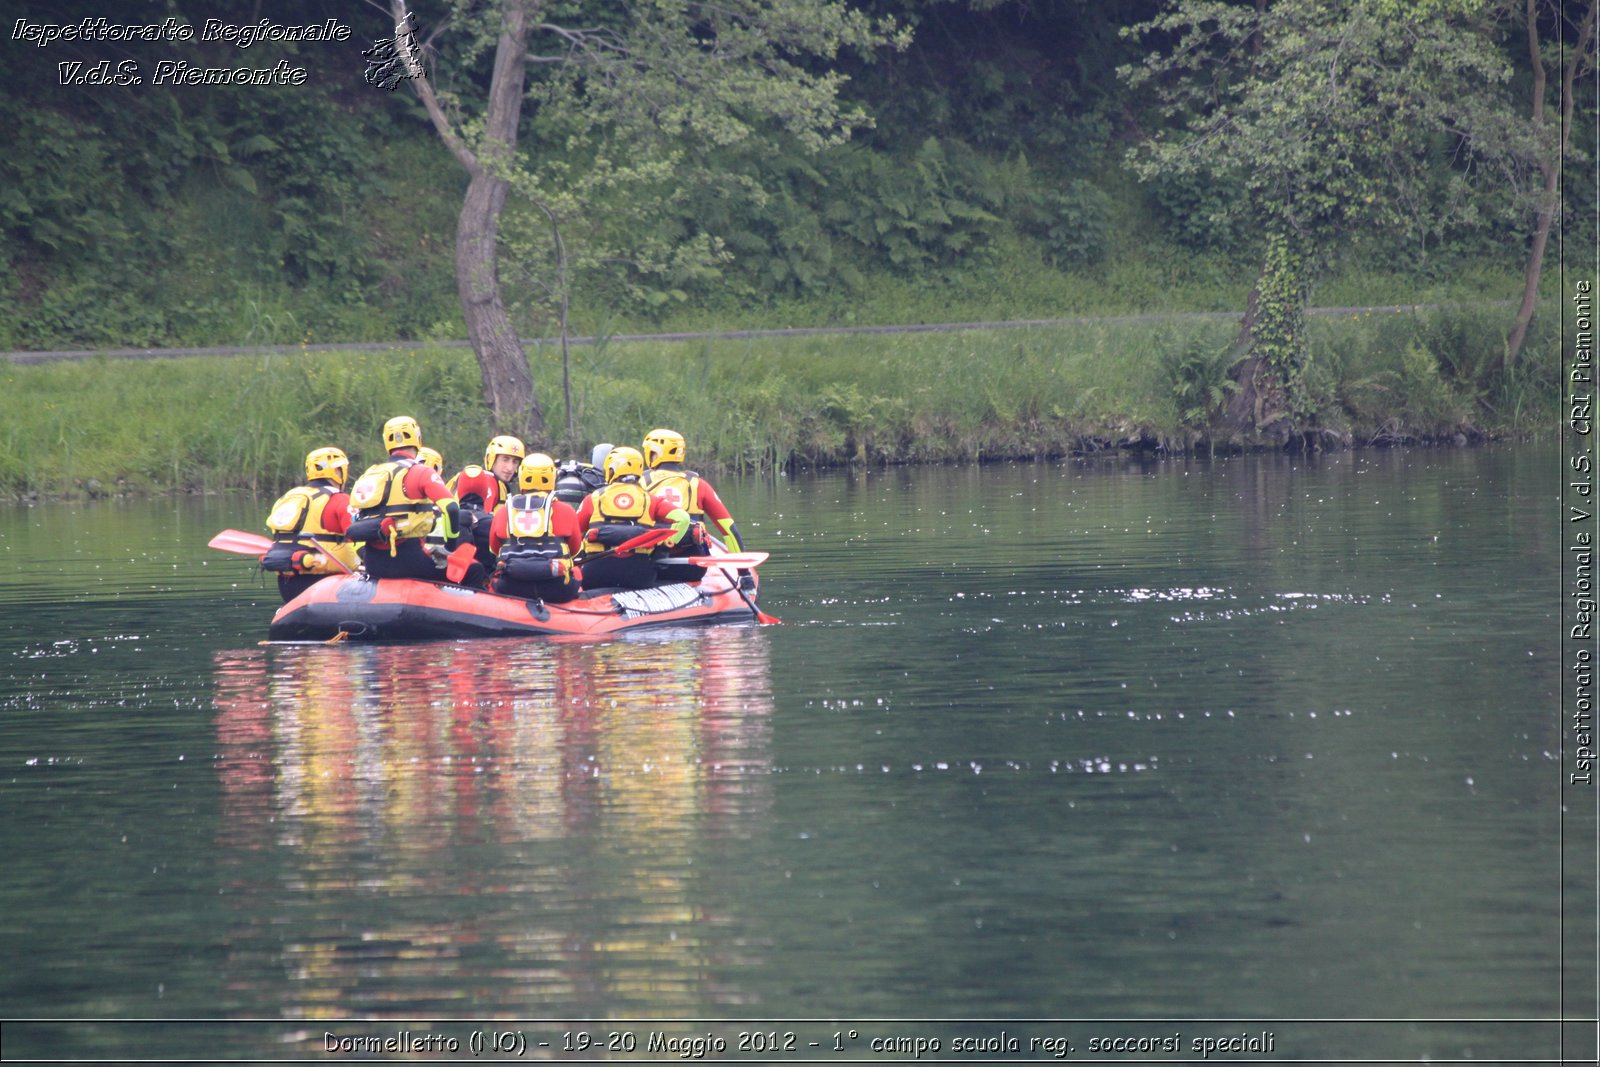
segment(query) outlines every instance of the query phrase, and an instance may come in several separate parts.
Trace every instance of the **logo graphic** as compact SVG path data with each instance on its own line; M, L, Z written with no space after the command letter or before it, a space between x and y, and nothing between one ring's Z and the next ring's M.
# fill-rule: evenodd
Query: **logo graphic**
M545 532L545 513L541 510L526 510L518 509L513 512L512 526L514 535L521 537L532 537L543 536Z
M413 15L408 11L404 21L395 27L396 32L394 38L377 40L372 47L361 52L367 63L364 78L367 84L393 92L401 81L425 76L422 69L420 50L416 42Z

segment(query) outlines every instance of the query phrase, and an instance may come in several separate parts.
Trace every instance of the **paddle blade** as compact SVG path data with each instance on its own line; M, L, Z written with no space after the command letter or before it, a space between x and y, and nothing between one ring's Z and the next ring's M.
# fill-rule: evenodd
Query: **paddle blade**
M771 553L760 551L755 552L730 553L712 556L695 556L683 557L684 562L700 566L745 569L752 569L765 562Z
M616 546L612 551L619 555L625 555L631 552L653 547L673 536L674 530L671 526L655 528L647 531Z
M446 569L446 579L451 582L459 582L476 558L476 546L471 542L466 542L459 546L448 555Z
M213 537L208 543L208 547L219 550L259 557L264 555L272 548L273 540L261 535L233 529L225 529Z
M762 611L742 587L736 584L734 588L740 597L750 609L758 624L763 625L781 624L781 620Z
M753 569L769 557L768 552L746 552L744 553L727 553L715 556L687 557L687 562L710 567L716 567L725 575L731 576L727 568ZM733 589L750 609L754 617L760 625L770 625L781 624L781 620L762 611L736 579Z

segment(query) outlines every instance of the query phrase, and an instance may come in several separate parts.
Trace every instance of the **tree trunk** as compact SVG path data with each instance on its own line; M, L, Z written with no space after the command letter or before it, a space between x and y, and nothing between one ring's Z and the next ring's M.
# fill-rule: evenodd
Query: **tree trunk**
M456 246L457 283L469 336L482 372L485 399L493 414L496 429L535 439L543 435L545 421L534 393L526 352L505 311L498 271L498 221L510 188L504 174L514 155L525 88L528 31L526 6L518 0L510 0L505 6L485 115L485 133L459 219Z
M1242 357L1231 368L1229 375L1236 388L1229 397L1225 412L1225 423L1235 443L1242 443L1254 435L1258 424L1258 412L1263 404L1262 374L1267 369L1265 359L1253 353L1253 335L1260 295L1260 289L1258 285L1250 291L1245 312L1240 322L1240 328L1235 344L1235 350Z
M1249 339L1251 328L1247 317L1242 324L1239 349L1243 356L1228 374L1236 387L1229 397L1224 416L1224 423L1232 443L1243 445L1263 438L1282 444L1288 440L1290 432L1286 417L1288 409L1283 385L1267 358L1251 349ZM1257 295L1252 291L1252 304Z
M1261 274L1249 295L1235 346L1242 357L1229 373L1236 387L1229 399L1224 419L1232 441L1241 444L1265 438L1283 445L1296 436L1294 410L1296 381L1304 342L1302 335L1306 291L1303 266L1296 252L1296 242L1282 234L1271 236Z
M1507 340L1503 354L1491 373L1497 373L1514 365L1526 338L1536 306L1538 289L1557 202L1557 189L1560 169L1559 162L1556 166L1542 165L1546 178L1534 234L1525 268L1525 284L1520 306Z
M534 392L526 352L505 311L498 271L498 221L510 188L504 174L514 157L525 87L530 0L504 0L502 29L497 48L485 115L483 141L475 154L452 126L414 55L402 51L410 80L442 140L471 176L458 221L455 258L458 290L467 329L482 375L485 401L491 410L495 432L511 432L530 440L543 436L544 417ZM390 0L397 33L409 23L404 0Z
M1573 87L1577 70L1584 60L1595 29L1596 3L1591 0L1582 22L1578 39L1563 70L1560 125L1557 144L1551 156L1540 159L1539 164L1544 182L1534 233L1525 270L1525 284L1521 303L1500 362L1490 373L1500 373L1514 365L1524 343L1536 306L1538 289L1549 236L1557 209L1561 171L1567 152L1574 107ZM1528 46L1533 76L1533 98L1532 121L1537 129L1543 122L1547 77L1541 53L1537 21L1539 0L1527 0L1526 9Z
M492 413L495 432L514 432L523 437L536 439L543 434L543 415L534 393L526 352L505 311L498 274L498 219L508 192L507 182L481 169L471 178L459 218L456 245L456 266L459 295L470 340L481 370L485 400Z

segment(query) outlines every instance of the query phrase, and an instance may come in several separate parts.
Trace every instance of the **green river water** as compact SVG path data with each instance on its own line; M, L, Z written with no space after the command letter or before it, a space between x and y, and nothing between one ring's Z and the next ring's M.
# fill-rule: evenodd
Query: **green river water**
M1553 449L1520 446L1188 461L1131 459L820 474L718 484L754 548L769 551L760 605L784 623L641 633L606 642L492 641L381 646L261 646L277 595L245 559L205 548L219 528L258 529L268 501L228 498L0 509L0 1009L4 1059L257 1061L300 1058L898 1060L1046 1058L1095 1062L1555 1061L1563 1049L1593 1050L1594 792L1563 785L1559 460Z

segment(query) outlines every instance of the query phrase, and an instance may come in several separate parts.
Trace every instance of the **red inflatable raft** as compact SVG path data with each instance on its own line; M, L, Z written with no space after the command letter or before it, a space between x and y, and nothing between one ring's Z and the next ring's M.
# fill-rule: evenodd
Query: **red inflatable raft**
M642 590L594 591L566 604L548 604L440 582L408 579L374 579L362 574L329 576L277 610L269 631L270 640L318 640L387 641L519 636L603 636L645 627L762 619L751 593L741 593L731 580L732 572L713 568L699 582L670 584Z
M749 618L763 625L781 622L757 608L755 569L769 557L766 552L729 553L720 542L710 539L704 556L684 556L680 562L705 568L703 578L638 590L595 590L565 604L550 604L473 589L445 581L373 578L361 572L325 577L276 611L268 636L273 641L314 640L392 641L515 636L604 636L642 627L696 624ZM230 528L215 535L208 545L218 550L261 558L274 546L270 538ZM647 549L671 530L653 530L601 555ZM736 585L740 574L750 577L747 589Z

